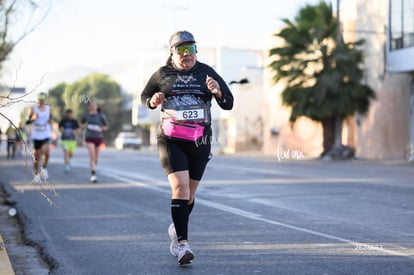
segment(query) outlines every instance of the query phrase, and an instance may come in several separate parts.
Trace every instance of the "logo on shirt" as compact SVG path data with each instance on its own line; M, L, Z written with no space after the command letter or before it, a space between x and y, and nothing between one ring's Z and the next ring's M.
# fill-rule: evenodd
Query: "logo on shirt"
M188 84L190 82L197 81L197 80L192 74L190 75L181 75L177 74L177 77L176 82L183 82L184 84Z

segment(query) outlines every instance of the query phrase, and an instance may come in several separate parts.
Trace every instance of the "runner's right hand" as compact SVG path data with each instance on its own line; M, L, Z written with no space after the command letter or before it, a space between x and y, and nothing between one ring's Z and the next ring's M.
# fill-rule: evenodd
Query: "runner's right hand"
M154 94L151 98L150 103L152 107L157 107L159 105L163 103L164 99L164 93L160 92L158 92Z

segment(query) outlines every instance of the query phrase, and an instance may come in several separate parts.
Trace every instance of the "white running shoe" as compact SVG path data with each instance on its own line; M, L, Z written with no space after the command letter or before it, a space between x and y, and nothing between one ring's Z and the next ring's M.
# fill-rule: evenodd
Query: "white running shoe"
M188 243L183 243L179 245L178 262L180 266L191 264L193 259L194 259L194 253L192 252Z
M171 254L174 256L178 256L179 252L179 245L178 240L175 229L174 223L171 223L168 229L168 234L171 240L170 249Z
M41 184L42 182L41 175L39 174L35 174L34 176L34 180L33 178L32 183L37 184Z
M90 181L93 183L97 183L97 176L96 175L92 175L90 178Z
M71 165L67 164L65 166L65 171L66 173L70 172L70 166Z
M40 173L40 174L46 181L48 178L48 172L46 168L41 168Z

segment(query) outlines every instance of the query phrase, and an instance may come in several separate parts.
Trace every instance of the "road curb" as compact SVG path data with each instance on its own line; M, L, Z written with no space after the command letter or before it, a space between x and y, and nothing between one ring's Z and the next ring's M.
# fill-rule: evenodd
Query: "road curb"
M4 244L2 236L0 234L0 274L5 275L15 275L15 273L12 267L7 251L5 244Z

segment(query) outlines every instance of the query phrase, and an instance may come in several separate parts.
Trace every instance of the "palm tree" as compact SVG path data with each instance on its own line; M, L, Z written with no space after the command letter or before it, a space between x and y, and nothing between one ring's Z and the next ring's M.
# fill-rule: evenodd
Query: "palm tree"
M294 123L298 117L305 116L322 123L323 129L324 150L322 155L326 155L334 148L335 140L341 143L340 132L335 136L335 127L340 128L345 117L358 113L363 114L367 113L371 99L375 99L375 92L368 86L363 84L364 72L362 68L363 58L363 52L358 47L364 44L363 40L350 43L346 43L337 39L337 22L333 15L331 5L322 1L316 5L307 5L300 9L293 23L288 19L282 19L287 26L275 35L283 40L283 45L270 50L269 55L274 58L269 67L274 71L274 82L283 80L286 84L285 88L282 93L282 103L291 107L290 121Z

